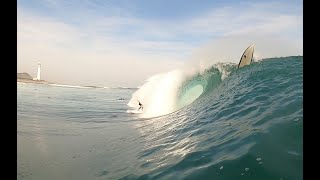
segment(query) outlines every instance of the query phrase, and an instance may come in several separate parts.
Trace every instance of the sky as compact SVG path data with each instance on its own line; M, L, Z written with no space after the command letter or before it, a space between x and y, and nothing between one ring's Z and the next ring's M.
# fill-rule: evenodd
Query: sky
M303 0L282 0L242 1L234 0L228 1L216 0L87 0L17 0L17 72L26 72L35 78L37 71L37 62L41 63L41 78L47 81L61 84L78 85L90 85L110 87L137 87L143 84L146 79L155 74L170 71L188 65L192 66L204 62L238 62L244 50L251 44L255 44L255 59L261 59L271 57L298 55L303 55Z

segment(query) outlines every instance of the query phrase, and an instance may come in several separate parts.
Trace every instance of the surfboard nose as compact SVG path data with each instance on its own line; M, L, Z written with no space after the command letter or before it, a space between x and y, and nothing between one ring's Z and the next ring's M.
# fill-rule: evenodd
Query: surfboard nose
M238 68L240 68L246 65L248 65L252 62L254 50L254 44L251 44L244 52L240 59L238 66Z

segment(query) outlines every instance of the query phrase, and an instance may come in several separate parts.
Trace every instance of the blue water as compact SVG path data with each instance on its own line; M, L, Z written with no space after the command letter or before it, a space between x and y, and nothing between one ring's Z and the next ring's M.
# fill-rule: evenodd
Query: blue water
M266 179L283 179L298 180L302 179L303 141L303 56L298 56L265 59L236 70L236 64L224 67L230 74L223 80L221 71L214 67L210 68L203 74L198 74L184 82L181 86L178 104L179 110L163 116L148 118L139 118L139 114L127 113L128 108L127 103L137 89L71 88L65 87L58 87L42 84L31 84L17 83L17 179L24 179L209 179ZM189 95L195 93L200 96L190 104Z

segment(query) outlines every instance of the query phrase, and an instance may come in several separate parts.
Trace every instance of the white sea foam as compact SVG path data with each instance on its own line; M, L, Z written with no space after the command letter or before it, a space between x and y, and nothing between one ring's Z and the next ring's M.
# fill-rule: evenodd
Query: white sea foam
M90 88L92 87L88 87L82 86L72 85L58 84L48 84L51 86L63 87L74 88Z

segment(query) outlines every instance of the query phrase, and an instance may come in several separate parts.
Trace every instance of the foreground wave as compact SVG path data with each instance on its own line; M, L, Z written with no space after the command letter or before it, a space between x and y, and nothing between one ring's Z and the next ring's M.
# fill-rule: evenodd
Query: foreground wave
M205 72L192 77L184 81L179 81L182 86L175 86L175 91L179 93L180 106L184 106L170 114L154 118L145 119L137 125L146 140L144 149L140 154L139 159L143 162L137 172L124 177L123 179L248 179L302 179L302 162L303 158L302 143L302 125L303 119L302 96L303 92L302 85L303 75L302 70L303 56L292 56L291 57L273 58L263 60L240 69L235 69L234 65L222 65L222 68L213 67ZM185 100L184 96L193 88L203 86L202 94L192 102ZM162 78L145 85L151 88L157 86L156 81L162 85ZM163 95L156 101L158 102L166 98L166 92L155 92ZM222 69L229 74L222 82ZM173 73L168 73L159 77L165 78L170 75L178 75ZM173 80L168 78L167 81L177 82L178 78ZM132 97L140 95L138 90Z

